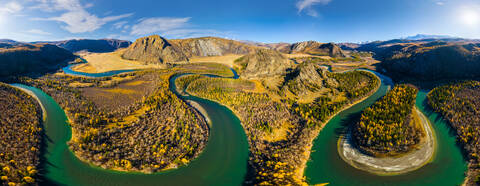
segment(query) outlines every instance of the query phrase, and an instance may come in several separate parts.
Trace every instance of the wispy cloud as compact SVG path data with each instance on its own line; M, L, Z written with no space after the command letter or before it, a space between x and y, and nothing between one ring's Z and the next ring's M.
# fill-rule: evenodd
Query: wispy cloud
M90 13L85 9L94 6L90 3L84 6L77 0L36 0L39 4L33 8L38 8L47 11L66 11L66 12L57 17L43 18L35 18L35 20L46 20L62 22L66 25L61 27L72 33L80 33L91 32L96 30L100 28L109 22L115 21L121 19L132 16L134 14L125 14L113 16L109 16L101 18L93 14Z
M443 1L440 1L436 2L437 5L442 6L445 4Z
M325 5L331 2L331 0L299 0L296 4L297 10L298 8L298 13L301 13L302 11L306 11L307 15L309 15L313 17L318 17L319 15L319 14L314 8L313 10L313 6L318 4L323 5Z
M189 17L180 18L166 17L154 17L150 18L144 18L139 20L138 23L132 26L130 34L134 36L140 36L152 34L159 34L166 37L173 38L201 37L202 36L212 36L225 37L227 38L232 37L233 33L229 32L218 31L213 29L203 29L195 28L193 24L190 23L191 18Z
M123 27L128 25L125 25L129 22L126 21L120 21L113 24L114 29L115 28L118 29L125 28Z
M19 12L19 11L23 10L24 7L19 3L15 1L12 1L0 6L0 14L13 14Z
M52 35L51 33L43 31L44 30L36 29L30 29L32 30L24 31L27 33L41 35Z
M181 18L159 17L154 17L152 18L144 18L139 20L139 23L132 26L131 34L134 35L143 35L161 32L164 32L178 29L183 28L187 26L190 19L190 17Z

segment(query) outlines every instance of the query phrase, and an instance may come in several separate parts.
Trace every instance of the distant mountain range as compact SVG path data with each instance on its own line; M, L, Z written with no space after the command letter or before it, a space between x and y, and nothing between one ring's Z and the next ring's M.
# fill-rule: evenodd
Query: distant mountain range
M32 43L44 43L53 44L66 49L72 52L86 51L91 52L101 53L106 52L112 52L120 48L126 48L133 42L129 41L113 39L100 39L96 40L88 39L75 39L73 40L58 41L48 42L41 42L43 41L35 42Z
M454 37L446 35L434 35L422 34L418 34L414 36L410 36L403 38L400 39L412 40L416 40L433 39L458 39L458 37Z
M168 40L157 35L140 38L133 44L129 41L109 39L92 40L88 39L47 42L32 42L36 44L42 43L42 45L34 45L7 39L0 39L0 50L8 51L12 54L3 53L4 58L0 65L9 64L8 60L14 60L7 55L17 56L28 55L25 59L32 60L35 56L30 53L41 48L53 48L49 45L55 45L70 51L70 56L59 50L47 50L54 53L59 52L70 58L71 53L84 50L91 52L110 52L122 48L126 48L122 56L127 59L138 60L147 63L173 63L181 61L188 61L191 57L208 56L220 56L230 54L242 55L255 53L261 50L267 49L289 54L299 53L323 56L340 57L345 57L345 50L365 51L374 53L374 57L381 61L380 67L396 79L410 78L428 80L433 80L447 78L469 78L480 77L480 40L458 38L442 35L433 35L420 34L409 37L384 41L377 41L365 43L323 43L315 41L309 41L294 43L264 43L249 41L238 41L213 37ZM250 62L263 54L276 54L268 51L263 51L249 58ZM12 52L14 48L24 52ZM44 51L41 56L47 56Z
M0 39L0 48L7 46L26 44L49 44L56 45L60 47L64 48L72 52L86 51L99 53L106 52L112 52L120 48L125 48L129 46L132 42L123 40L111 39L100 39L96 40L92 39L78 39L59 41L47 41L25 42L19 42L14 40L6 39Z

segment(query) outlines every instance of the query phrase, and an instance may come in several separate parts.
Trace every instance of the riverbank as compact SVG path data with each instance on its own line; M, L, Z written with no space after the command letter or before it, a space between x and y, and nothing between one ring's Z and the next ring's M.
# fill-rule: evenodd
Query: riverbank
M31 96L35 99L36 99L40 106L42 110L43 123L44 122L45 122L47 118L47 115L45 107L40 100L36 95L36 94L29 90L18 86L12 85L10 85L16 88L21 90Z
M395 175L402 174L416 170L422 167L431 161L434 156L436 145L436 139L431 125L425 115L415 108L415 112L419 117L426 135L425 140L417 149L410 152L399 157L381 157L383 158L369 156L362 153L351 144L351 134L349 133L345 136L340 137L338 144L338 153L343 160L354 167L374 174L383 175Z

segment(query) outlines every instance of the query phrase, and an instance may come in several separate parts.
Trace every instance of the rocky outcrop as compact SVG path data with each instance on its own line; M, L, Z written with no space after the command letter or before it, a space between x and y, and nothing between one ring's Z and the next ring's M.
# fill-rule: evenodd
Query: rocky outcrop
M290 54L301 53L302 53L321 56L340 57L345 57L345 55L342 49L335 44L333 43L322 43L314 41L304 41L306 42L293 43L295 44L288 45L282 44L278 45L277 44L275 49L281 52Z
M280 52L268 49L262 49L253 53L246 55L239 59L234 62L242 67L241 72L241 78L252 79L258 79L271 77L278 76L284 76L287 72L288 69L292 68L294 64L290 60L283 56Z
M245 44L237 41L220 38L212 37L203 37L201 38L181 39L173 40L169 40L172 44L177 46L185 55L189 57L198 56L220 56L228 54L241 54L241 55L256 51L257 47Z
M335 86L339 83L336 80L327 76L328 69L323 67L316 63L306 62L301 64L285 77L285 82L281 88L284 93L288 91L289 92L300 97L307 95L311 93L320 91L325 88L327 84L331 86Z
M20 75L33 74L38 74L45 73L49 71L57 70L63 66L67 65L69 60L73 60L75 56L70 52L64 49L54 45L46 44L28 45L30 44L22 44L22 45L7 47L9 48L0 48L0 76Z
M134 43L127 48L122 56L123 58L133 60L141 61L147 64L157 64L174 63L179 62L188 61L188 57L175 45L172 45L169 41L164 38L157 35L150 36L137 39Z

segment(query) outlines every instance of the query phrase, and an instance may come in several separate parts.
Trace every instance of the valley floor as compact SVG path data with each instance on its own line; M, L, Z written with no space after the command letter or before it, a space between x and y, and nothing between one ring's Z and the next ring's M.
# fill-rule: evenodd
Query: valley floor
M111 71L122 70L143 69L154 68L158 68L162 69L166 67L165 65L159 64L158 65L154 64L150 64L146 65L138 61L128 60L121 57L123 50L121 49L114 52L108 53L78 53L87 63L80 64L73 67L72 70L80 72L91 73L101 73Z

